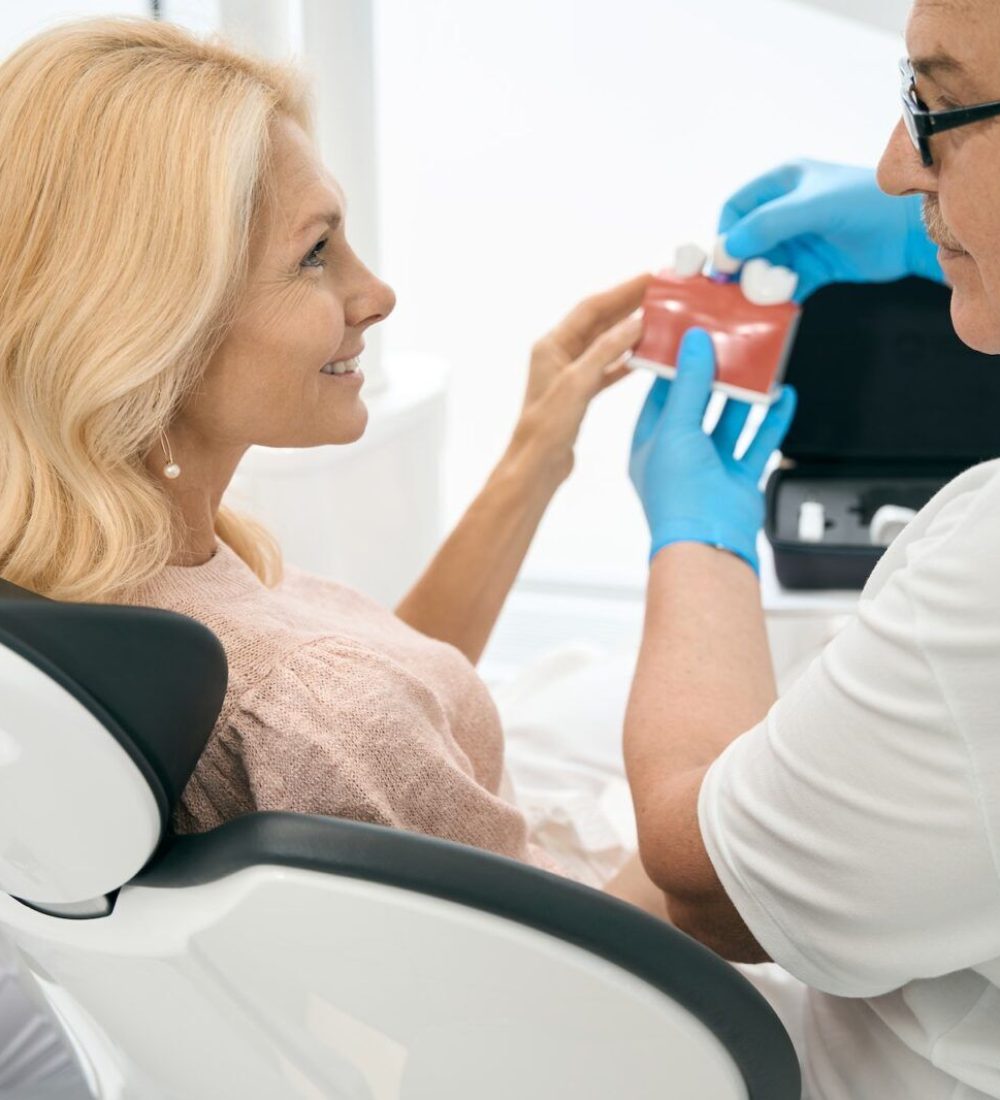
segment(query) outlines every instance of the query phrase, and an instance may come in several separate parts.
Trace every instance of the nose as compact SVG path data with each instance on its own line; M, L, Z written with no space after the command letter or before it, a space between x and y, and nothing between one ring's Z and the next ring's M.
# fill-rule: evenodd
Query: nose
M352 328L363 330L385 319L394 309L396 302L396 295L391 287L372 273L369 269L359 262L360 270L355 292L351 295L345 310L345 322Z
M902 196L916 193L925 194L935 194L938 189L936 164L928 167L923 164L919 151L915 148L904 123L901 118L892 133L877 169L877 181L880 188L889 195Z

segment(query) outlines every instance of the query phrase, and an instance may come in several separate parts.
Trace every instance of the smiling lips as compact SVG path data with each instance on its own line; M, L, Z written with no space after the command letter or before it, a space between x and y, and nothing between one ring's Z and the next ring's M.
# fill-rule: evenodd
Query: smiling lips
M363 344L349 356L342 356L341 358L329 361L321 369L321 373L340 375L347 373L355 373L359 368L359 358L364 349L364 344Z
M327 364L321 369L321 373L334 375L338 376L346 374L355 374L359 369L359 362L357 357L349 359L332 362Z

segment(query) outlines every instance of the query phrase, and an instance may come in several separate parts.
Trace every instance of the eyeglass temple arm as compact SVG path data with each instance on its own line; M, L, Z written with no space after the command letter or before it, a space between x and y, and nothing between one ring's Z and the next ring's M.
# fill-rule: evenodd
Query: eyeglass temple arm
M946 111L931 112L924 110L915 110L914 114L926 136L943 132L978 121L1000 116L1000 100L994 102Z

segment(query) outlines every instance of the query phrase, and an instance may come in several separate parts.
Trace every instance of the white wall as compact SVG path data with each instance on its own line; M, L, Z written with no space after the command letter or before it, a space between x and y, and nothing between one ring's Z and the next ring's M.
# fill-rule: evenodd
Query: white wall
M454 364L446 485L447 517L453 522L477 490L504 447L519 408L530 344L582 296L639 270L668 263L674 245L689 238L710 242L718 207L729 191L757 172L797 154L873 163L897 115L896 64L902 38L822 10L817 4L835 3L845 12L851 0L509 0L378 0L375 45L378 77L382 272L396 288L400 305L385 330L387 348L441 353ZM625 473L631 425L649 382L635 376L601 397L591 411L578 444L577 470L555 499L526 565L525 576L639 587L644 577L646 532ZM0 51L6 52L30 33L59 18L103 12L148 13L147 0L39 0L31 5L0 5ZM206 31L219 24L219 0L163 0L165 15ZM880 17L902 0L877 0Z
M31 3L0 3L0 57L5 56L24 40L54 23L68 19L99 15L129 15L150 16L152 8L150 0L32 0Z
M902 39L792 0L510 0L502 4L456 0L380 0L377 24L384 274L398 291L399 305L386 327L387 346L441 352L455 364L447 469L448 515L454 520L481 484L507 439L519 408L530 343L582 296L641 270L669 263L674 245L688 239L711 241L719 204L742 181L782 160L802 154L872 164L898 116L897 63ZM525 576L639 586L645 575L646 531L626 475L628 438L649 381L635 376L600 397L584 425L575 475L559 492L527 561Z
M899 32L904 26L911 5L910 0L798 0L803 3L810 3L853 19L861 20L894 33Z

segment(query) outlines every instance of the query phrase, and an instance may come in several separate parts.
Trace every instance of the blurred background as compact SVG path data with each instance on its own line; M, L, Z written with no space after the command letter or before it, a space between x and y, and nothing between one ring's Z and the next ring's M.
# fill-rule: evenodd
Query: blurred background
M0 53L52 22L81 15L122 13L174 20L203 33L218 31L271 56L296 56L315 77L323 155L348 192L348 233L359 252L396 289L399 305L365 364L372 426L360 445L289 455L252 449L233 482L232 495L275 527L291 560L367 590L389 604L399 598L483 483L506 444L520 407L530 345L582 297L645 269L667 265L677 244L693 240L710 247L720 204L740 184L781 161L804 156L874 165L899 114L897 63L908 0L508 0L502 5L465 0L38 0L0 7ZM580 634L613 644L634 639L640 619L648 534L625 471L631 430L650 378L635 374L596 400L583 427L574 476L558 491L483 664L497 674L532 653Z

